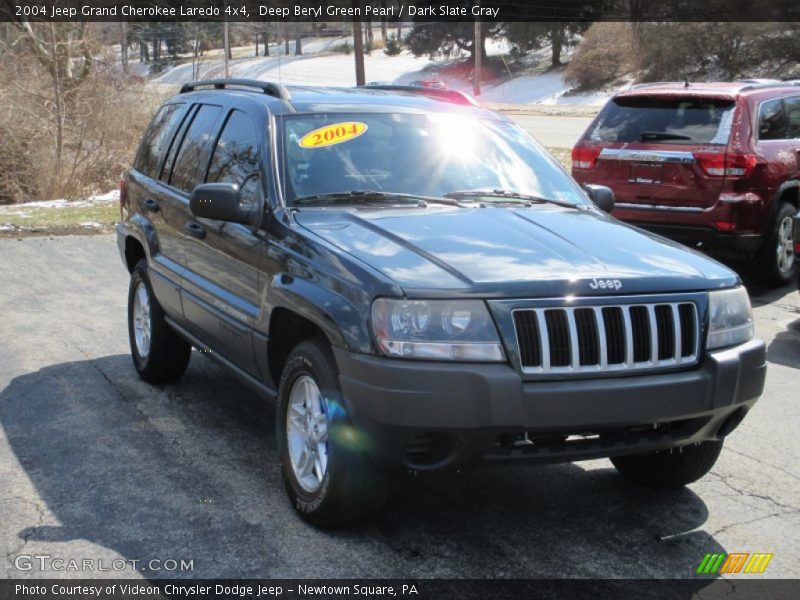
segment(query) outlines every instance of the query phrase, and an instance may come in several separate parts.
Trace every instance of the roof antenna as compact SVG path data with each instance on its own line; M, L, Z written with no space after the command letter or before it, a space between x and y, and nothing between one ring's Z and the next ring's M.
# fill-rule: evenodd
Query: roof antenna
M688 88L690 85L687 74L685 68L682 69L684 81L684 88Z

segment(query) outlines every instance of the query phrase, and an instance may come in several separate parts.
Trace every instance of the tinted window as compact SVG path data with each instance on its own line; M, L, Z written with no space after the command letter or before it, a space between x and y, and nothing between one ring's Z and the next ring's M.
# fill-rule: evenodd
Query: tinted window
M162 107L155 116L142 141L136 162L136 169L151 177L157 178L162 159L172 137L172 133L182 114L182 104L170 104Z
M726 144L729 137L735 105L733 101L709 98L630 97L614 99L605 106L588 136L590 140L618 142L649 142L683 144Z
M234 183L241 186L247 178L259 172L258 149L258 139L255 127L251 119L241 111L233 111L227 121L217 143L210 166L207 182Z
M791 139L800 139L800 96L785 98L784 103L788 124L788 137Z
M177 155L170 180L170 184L182 190L189 192L197 185L205 169L210 149L210 142L221 108L217 106L207 105L201 105L189 127Z
M759 114L758 136L760 140L773 140L786 139L788 134L788 121L782 98L761 103Z

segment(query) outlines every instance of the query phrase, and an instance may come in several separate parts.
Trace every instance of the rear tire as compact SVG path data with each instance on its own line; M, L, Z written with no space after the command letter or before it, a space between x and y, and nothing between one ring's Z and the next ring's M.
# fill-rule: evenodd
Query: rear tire
M350 423L338 384L338 372L327 343L319 339L309 339L298 344L287 359L280 381L276 411L276 436L284 485L288 496L297 513L306 521L318 527L331 528L349 525L363 520L381 506L383 498L383 478L364 452L362 436Z
M191 355L191 345L180 337L166 322L164 312L154 294L149 278L146 259L142 259L136 265L131 275L128 302L128 323L130 347L134 365L141 378L149 383L157 384L175 381L181 377L187 368Z
M723 446L723 440L697 443L693 445L650 453L628 455L611 458L611 461L622 476L631 481L645 486L659 488L679 488L698 480L708 473L717 461Z
M774 227L769 233L757 253L753 264L754 274L763 284L776 287L780 287L792 281L795 275L797 261L794 255L793 224L793 216L797 212L793 205L787 202L782 202L779 207Z

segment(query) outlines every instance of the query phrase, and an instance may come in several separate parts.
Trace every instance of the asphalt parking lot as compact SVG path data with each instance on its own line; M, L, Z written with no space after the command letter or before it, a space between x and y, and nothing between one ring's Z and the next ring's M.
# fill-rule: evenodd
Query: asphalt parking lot
M197 352L180 384L156 389L138 380L129 357L125 318L127 278L111 235L0 240L0 556L0 577L85 577L91 573L56 570L19 560L18 556L139 561L193 560L192 571L138 571L138 577L467 577L490 578L573 577L690 578L705 552L774 552L768 571L772 577L800 577L800 443L800 297L793 286L775 291L752 289L758 333L769 345L769 369L764 397L730 438L714 471L702 481L682 491L658 492L640 489L620 479L607 460L551 466L510 466L464 473L432 481L400 481L393 486L388 505L375 522L350 531L320 532L299 521L283 495L275 449L274 421L269 405ZM132 576L131 571L109 571L98 576Z

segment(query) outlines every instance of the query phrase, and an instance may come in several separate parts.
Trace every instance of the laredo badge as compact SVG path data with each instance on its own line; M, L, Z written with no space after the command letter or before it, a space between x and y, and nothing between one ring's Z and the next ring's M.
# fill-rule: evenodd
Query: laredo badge
M304 148L315 148L326 147L348 141L360 136L367 131L368 127L365 123L359 122L341 122L324 126L308 133L299 140L299 145Z

